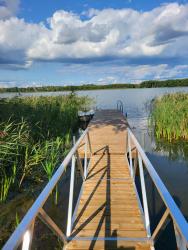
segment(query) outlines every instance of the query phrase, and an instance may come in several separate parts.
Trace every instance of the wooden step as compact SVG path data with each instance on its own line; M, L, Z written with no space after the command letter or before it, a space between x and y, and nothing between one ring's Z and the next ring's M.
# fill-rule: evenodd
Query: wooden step
M137 231L139 230L144 231L145 229L144 225L140 223L140 224L131 223L127 224L129 223L119 223L113 224L115 223L109 224L105 222L109 220L104 220L105 227L106 226L111 228L115 228L119 231ZM82 227L86 230L92 230L98 227L99 225L99 223L94 223L92 220L92 223L88 223L87 225L84 225L84 223L79 223L79 224L75 226L74 230L78 229L78 228Z
M106 226L101 226L101 229L98 225L97 228L94 228L90 230L85 230L85 228L83 228L75 235L78 237L93 237L96 233L98 237L102 237L111 236L113 232L113 230L111 230L105 227ZM144 230L133 231L125 230L119 231L121 230L117 230L116 235L117 237L134 238L142 238L147 237L146 231ZM116 228L113 229L116 230ZM74 235L74 230L73 233Z
M105 249L112 250L122 249L131 250L150 250L150 245L149 243L141 242L142 241L135 242L119 240L109 241L103 242L105 241L98 241L94 240L86 241L82 241L72 240L68 245L66 249L73 250L73 249L80 250L92 249L95 250L107 250Z

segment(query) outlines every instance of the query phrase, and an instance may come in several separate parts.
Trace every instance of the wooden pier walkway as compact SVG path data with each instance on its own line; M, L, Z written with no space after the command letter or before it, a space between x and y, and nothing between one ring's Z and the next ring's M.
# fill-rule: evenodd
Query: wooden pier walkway
M127 122L123 115L118 111L114 110L106 110L104 111L97 111L89 126L89 133L91 144L92 154L86 180L83 185L83 192L80 201L72 233L70 237L71 241L67 244L66 249L71 250L75 249L79 250L90 249L96 249L100 250L105 249L148 250L152 248L148 240L141 207L140 207L134 182L130 175L126 154L127 150L126 140L127 134ZM82 144L79 151L81 155L83 150Z
M134 250L154 250L155 244L160 237L160 232L169 229L164 227L170 219L174 229L171 233L169 240L176 238L176 245L178 250L188 250L188 223L155 170L152 164L129 127L125 118L121 112L123 112L123 105L118 100L120 111L114 110L105 110L97 111L88 128L83 132L43 190L3 247L3 250L10 250L21 249L30 250L35 236L36 219L40 219L63 244L65 250L90 250L94 249L101 250L113 250L117 249ZM67 216L66 233L58 224L54 220L46 211L45 204L68 167L70 169L70 186ZM155 228L151 232L150 221L150 217L147 198L147 190L145 184L144 171L147 171L154 186L163 203L165 209L164 212ZM75 195L75 176L77 167L82 175L82 185L80 190L76 190L76 194L80 191L79 196ZM140 200L138 195L134 177L136 173L140 181ZM44 232L40 232L42 236Z

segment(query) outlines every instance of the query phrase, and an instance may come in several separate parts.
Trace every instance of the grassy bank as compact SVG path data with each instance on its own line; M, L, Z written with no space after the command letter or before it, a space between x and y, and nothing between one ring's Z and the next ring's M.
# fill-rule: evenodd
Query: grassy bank
M168 140L169 141L181 139L188 139L188 94L178 93L174 94L168 94L154 100L152 109L151 118L150 120L155 129L155 134L157 138L164 138Z
M45 183L51 178L56 168L66 155L72 145L72 136L78 131L78 123L77 114L78 110L82 110L87 109L90 104L90 100L86 97L78 97L74 93L66 96L52 97L32 97L8 99L0 100L0 207L1 211L0 226L0 247L13 230L34 200L33 195L40 192Z

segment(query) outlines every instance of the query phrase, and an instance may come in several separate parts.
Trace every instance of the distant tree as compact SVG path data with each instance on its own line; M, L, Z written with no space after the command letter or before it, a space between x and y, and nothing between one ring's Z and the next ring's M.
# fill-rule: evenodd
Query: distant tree
M69 86L52 86L32 87L20 88L16 87L8 88L0 88L0 93L7 92L20 92L18 93L25 92L46 92L65 91L69 91L74 92L72 91L86 90L90 90L111 89L118 89L139 88L147 88L168 87L181 87L188 86L188 79L168 79L170 80L165 80L161 81L157 80L153 80L143 81L142 83L138 84L133 84L129 83L123 84L122 83L110 84L102 85L88 84L77 86L73 85Z

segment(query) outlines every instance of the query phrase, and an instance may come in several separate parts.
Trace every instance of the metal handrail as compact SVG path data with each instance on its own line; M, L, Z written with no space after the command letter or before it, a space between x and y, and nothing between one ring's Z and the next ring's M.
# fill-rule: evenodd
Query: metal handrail
M77 203L73 214L73 196L74 184L75 162L77 159L78 165L84 182L85 181L89 165L87 158L88 154L87 150L89 145L90 154L92 154L89 136L89 129L87 128L80 137L64 160L48 183L34 203L4 246L3 250L17 249L22 241L22 249L26 250L30 248L35 222L37 216L66 244L72 231L72 227L75 220L75 216L83 188L83 185L82 185ZM132 147L131 143L133 143L137 151L141 185L141 191L142 195L144 216L148 239L155 241L158 234L169 215L171 216L174 226L177 245L180 250L186 250L188 246L188 224L165 186L160 178L134 135L128 127L128 141L129 163L130 172L133 179L134 179L136 171L135 160L133 165L132 152ZM48 215L44 210L43 206L54 188L57 184L71 160L72 160L69 199L67 223L67 230L65 235L52 219ZM145 185L143 166L145 167L160 195L166 207L166 210L160 221L152 234L150 231L150 221L147 200L147 191ZM83 167L79 157L78 150L80 144L85 138L84 163Z
M117 100L117 110L118 110L122 113L124 113L124 106L122 101L121 100Z
M91 147L89 139L89 135L88 133L89 129L87 128L75 144L50 180L45 187L32 206L24 217L21 222L5 244L2 250L9 250L18 248L21 242L23 242L22 249L29 249L32 239L33 230L35 222L36 217L38 216L50 227L53 232L57 235L66 243L67 238L64 234L46 213L43 208L43 206L46 201L54 188L63 174L66 168L72 159L72 163L71 176L75 166L75 157L76 153L78 158L79 157L77 153L78 147L85 137L89 143L90 154L91 152ZM72 226L72 217L73 219L71 208L72 210L72 204L73 200L69 199L69 209L68 213L69 213L68 223L69 227L66 231L70 233ZM84 162L84 173L86 174L88 165ZM85 147L85 161L87 161L87 147ZM72 182L72 186L70 186L70 189L73 189L73 180ZM79 171L83 170L82 165ZM78 162L81 164L81 161ZM84 176L83 177L84 180Z
M164 223L170 214L173 221L178 249L186 250L188 246L188 224L186 220L178 207L170 194L162 181L142 148L134 135L128 127L128 142L129 162L129 166L131 174L134 178L135 171L137 170L133 168L131 140L133 143L134 147L137 151L140 174L141 186L141 190L143 199L145 222L148 235L151 239L155 241L157 235L164 224ZM150 226L148 209L146 193L144 177L143 171L143 164L147 171L159 193L166 207L166 210L159 223L151 236L150 235Z

